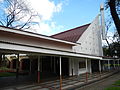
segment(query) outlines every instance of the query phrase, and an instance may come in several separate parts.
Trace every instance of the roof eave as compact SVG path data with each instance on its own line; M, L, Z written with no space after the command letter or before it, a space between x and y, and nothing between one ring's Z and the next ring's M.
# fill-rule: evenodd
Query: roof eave
M45 39L54 41L63 43L68 44L73 46L77 45L77 43L66 41L58 39L53 38L48 36L43 35L31 32L21 30L17 29L7 28L9 27L0 26L0 30L13 33L24 35L34 37Z

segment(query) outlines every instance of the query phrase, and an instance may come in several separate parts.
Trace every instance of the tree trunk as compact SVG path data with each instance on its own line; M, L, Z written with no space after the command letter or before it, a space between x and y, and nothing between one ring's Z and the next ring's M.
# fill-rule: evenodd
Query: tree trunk
M116 4L115 6L116 0L110 0L108 3L108 4L110 8L111 15L115 24L117 30L120 37L120 20L116 10Z
M107 39L105 39L108 45L109 49L109 53L112 58L112 54L111 47Z

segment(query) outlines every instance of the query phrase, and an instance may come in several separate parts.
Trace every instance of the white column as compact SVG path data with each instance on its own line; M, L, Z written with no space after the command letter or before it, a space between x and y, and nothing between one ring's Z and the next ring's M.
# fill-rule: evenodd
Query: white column
M115 60L113 60L114 66L114 70L115 68Z
M40 56L38 56L38 71L40 71Z
M30 69L29 67L30 71L30 75L31 74L32 68L31 64L32 66L31 62L31 58L30 60Z
M110 71L110 63L108 59L108 68Z
M60 77L62 73L61 72L61 55L60 58Z
M88 82L88 70L87 66L89 65L87 65L88 63L86 58L86 80L84 81Z
M118 61L118 70L120 65L119 64L119 58Z
M61 61L61 55L60 57L60 61L59 59L60 65L60 90L62 90L62 72Z
M88 67L87 69L88 63L86 58L86 72L88 72Z
M53 57L54 59L54 74L56 72L56 68L55 65L56 65L55 60L55 56Z
M38 83L40 83L40 56L38 56Z
M92 73L91 61L92 60L89 61L90 67L90 73Z
M17 54L17 58L16 65L16 78L18 78L19 72L19 54Z
M51 56L50 55L51 59L50 58L51 62L51 72L53 68L52 64L53 62L53 57Z
M99 70L101 74L101 61L99 59Z
M42 55L40 58L40 70L42 73Z

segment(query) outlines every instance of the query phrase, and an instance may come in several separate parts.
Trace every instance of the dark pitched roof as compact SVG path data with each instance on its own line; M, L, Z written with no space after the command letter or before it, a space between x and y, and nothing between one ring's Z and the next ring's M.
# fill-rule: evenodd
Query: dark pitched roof
M85 25L71 29L57 34L51 36L51 37L63 40L73 42L79 41L78 40L84 32L88 27L90 24L87 24Z

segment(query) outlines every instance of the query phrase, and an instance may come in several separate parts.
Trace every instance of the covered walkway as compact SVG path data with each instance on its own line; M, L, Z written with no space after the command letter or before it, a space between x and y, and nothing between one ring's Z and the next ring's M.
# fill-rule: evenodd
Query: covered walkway
M86 74L82 74L78 76L68 77L70 78L64 78L62 82L62 89L69 89L82 86L88 83L96 81L101 79L112 75L118 72L118 70L113 70L115 71L103 72L101 74L99 73L88 74L86 77ZM50 81L42 82L38 84L39 83L30 83L30 82L19 84L14 83L14 84L13 86L1 88L3 90L59 90L60 86L60 82L59 79L53 79ZM7 81L9 81L9 79L7 79L6 84L7 86ZM86 78L87 76L87 80Z

